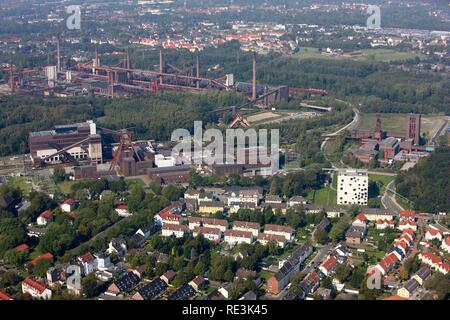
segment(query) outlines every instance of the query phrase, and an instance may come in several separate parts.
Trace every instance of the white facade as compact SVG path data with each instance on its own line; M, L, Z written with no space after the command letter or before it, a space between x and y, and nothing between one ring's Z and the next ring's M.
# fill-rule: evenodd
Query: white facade
M43 285L36 287L29 284L25 281L23 281L22 284L22 292L30 294L32 297L42 299L46 299L46 300L50 299L52 295L52 291Z
M338 172L337 195L337 205L348 205L352 204L367 205L368 197L368 170L363 170L352 169L348 170L341 170Z
M251 244L253 241L253 236L250 232L246 232L233 230L228 230L225 234L224 241L229 244L232 245L244 243ZM236 231L237 232L232 232L232 231Z
M180 226L174 225L164 225L162 229L162 236L169 237L173 235L177 238L179 238L183 237L188 228L181 227L181 224Z
M156 154L158 155L155 155L155 165L158 167L171 167L176 165L176 161L174 157L164 157L164 156L160 154Z

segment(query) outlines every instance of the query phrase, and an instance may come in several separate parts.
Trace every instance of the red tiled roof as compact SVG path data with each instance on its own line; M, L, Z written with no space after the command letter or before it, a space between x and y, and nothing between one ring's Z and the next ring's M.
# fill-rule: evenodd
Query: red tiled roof
M242 231L229 229L225 231L224 234L225 237L228 236L244 238L248 238L246 239L252 238L253 235L252 232L246 231Z
M205 282L206 280L201 276L196 276L191 282L195 283L198 287L199 286Z
M11 296L4 292L0 290L0 300L2 301L6 301L13 300Z
M445 238L444 242L446 246L450 246L450 237L446 237L448 238Z
M75 200L71 198L70 198L66 200L61 204L64 204L71 205L75 204Z
M437 236L438 234L443 235L443 232L439 230L434 228L428 227L427 229L427 233L431 234L433 236Z
M165 225L161 228L164 230L179 231L188 232L188 230L189 230L187 225L169 224L163 224Z
M79 257L80 260L85 263L88 263L96 259L95 258L90 252L88 252L83 255Z
M400 301L407 300L409 299L396 295L394 296L392 296L384 298L383 300L395 300Z
M416 211L412 210L400 210L399 214L399 218L402 219L415 219L416 213Z
M358 221L362 222L366 222L368 220L364 213L359 213L355 218L353 221L354 222Z
M46 253L36 258L31 261L32 264L35 265L40 261L45 259L48 260L53 260L53 255L50 253Z
M16 252L20 252L26 250L30 249L29 248L29 246L25 244L22 244L16 247L15 248Z
M125 210L129 209L128 208L126 204L122 203L120 205L119 203L116 207L116 209Z
M334 256L330 256L321 266L327 270L328 271L334 266L336 265L337 261L337 260Z
M219 228L200 227L199 227L198 226L194 227L193 232L194 233L209 234L220 235L220 231L221 232Z
M268 241L275 240L276 242L280 242L284 243L286 240L285 236L281 235L275 234L259 233L258 237L256 238L259 240Z
M47 219L51 218L53 214L51 210L46 210L40 214L39 217Z
M255 229L259 230L260 224L255 222L239 221L234 221L233 223L233 227L249 229Z
M27 278L23 280L23 284L24 283L29 286L33 288L39 292L40 293L42 293L46 288L46 286L41 283L30 278Z
M434 254L429 252L424 252L426 253L421 253L422 257L427 260L430 260L432 264L436 264L436 265L442 262L442 259L438 256Z
M295 230L292 227L279 225L271 224L266 224L264 227L264 231L267 232L267 231L278 232L291 233Z

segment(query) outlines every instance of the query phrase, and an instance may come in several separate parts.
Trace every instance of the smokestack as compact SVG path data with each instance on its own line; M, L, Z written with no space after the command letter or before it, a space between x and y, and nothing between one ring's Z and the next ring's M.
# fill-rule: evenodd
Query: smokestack
M60 47L60 40L58 35L57 40L57 72L61 72L61 64Z
M126 67L127 69L131 69L130 55L129 48L127 50L127 54Z
M256 100L257 96L256 83L256 52L253 52L253 70L252 87L252 100Z
M200 77L200 72L199 57L197 53L196 58L196 77ZM200 82L201 81L197 80L197 84L196 85L198 89L200 86Z
M161 49L160 52L160 74L161 72L160 79L160 84L163 84L163 78L162 74L164 70L163 66L164 64L163 53Z

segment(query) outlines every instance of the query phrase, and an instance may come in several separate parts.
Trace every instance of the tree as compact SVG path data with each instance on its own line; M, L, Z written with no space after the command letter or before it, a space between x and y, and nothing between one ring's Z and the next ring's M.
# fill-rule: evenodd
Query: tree
M43 277L45 276L47 271L51 266L52 264L50 260L46 259L41 259L43 260L38 261L34 267L33 270L33 274L37 277Z
M93 273L91 273L82 279L82 294L89 298L93 297L97 295L98 287L97 279Z
M327 243L328 243L329 239L328 234L324 229L319 227L315 232L314 235L315 238L318 243L323 245Z
M52 177L55 183L57 184L65 180L65 174L66 176L65 170L63 166L62 166L59 165L54 168Z

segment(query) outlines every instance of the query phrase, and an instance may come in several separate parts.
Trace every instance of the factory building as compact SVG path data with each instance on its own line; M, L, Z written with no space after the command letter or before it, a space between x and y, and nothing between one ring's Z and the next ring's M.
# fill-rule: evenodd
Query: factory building
M58 163L62 161L68 156L76 160L89 160L93 163L102 163L102 147L101 136L97 134L96 125L92 120L86 122L67 125L61 125L55 126L53 130L33 132L29 133L29 147L31 157L34 163L40 162L53 163Z

